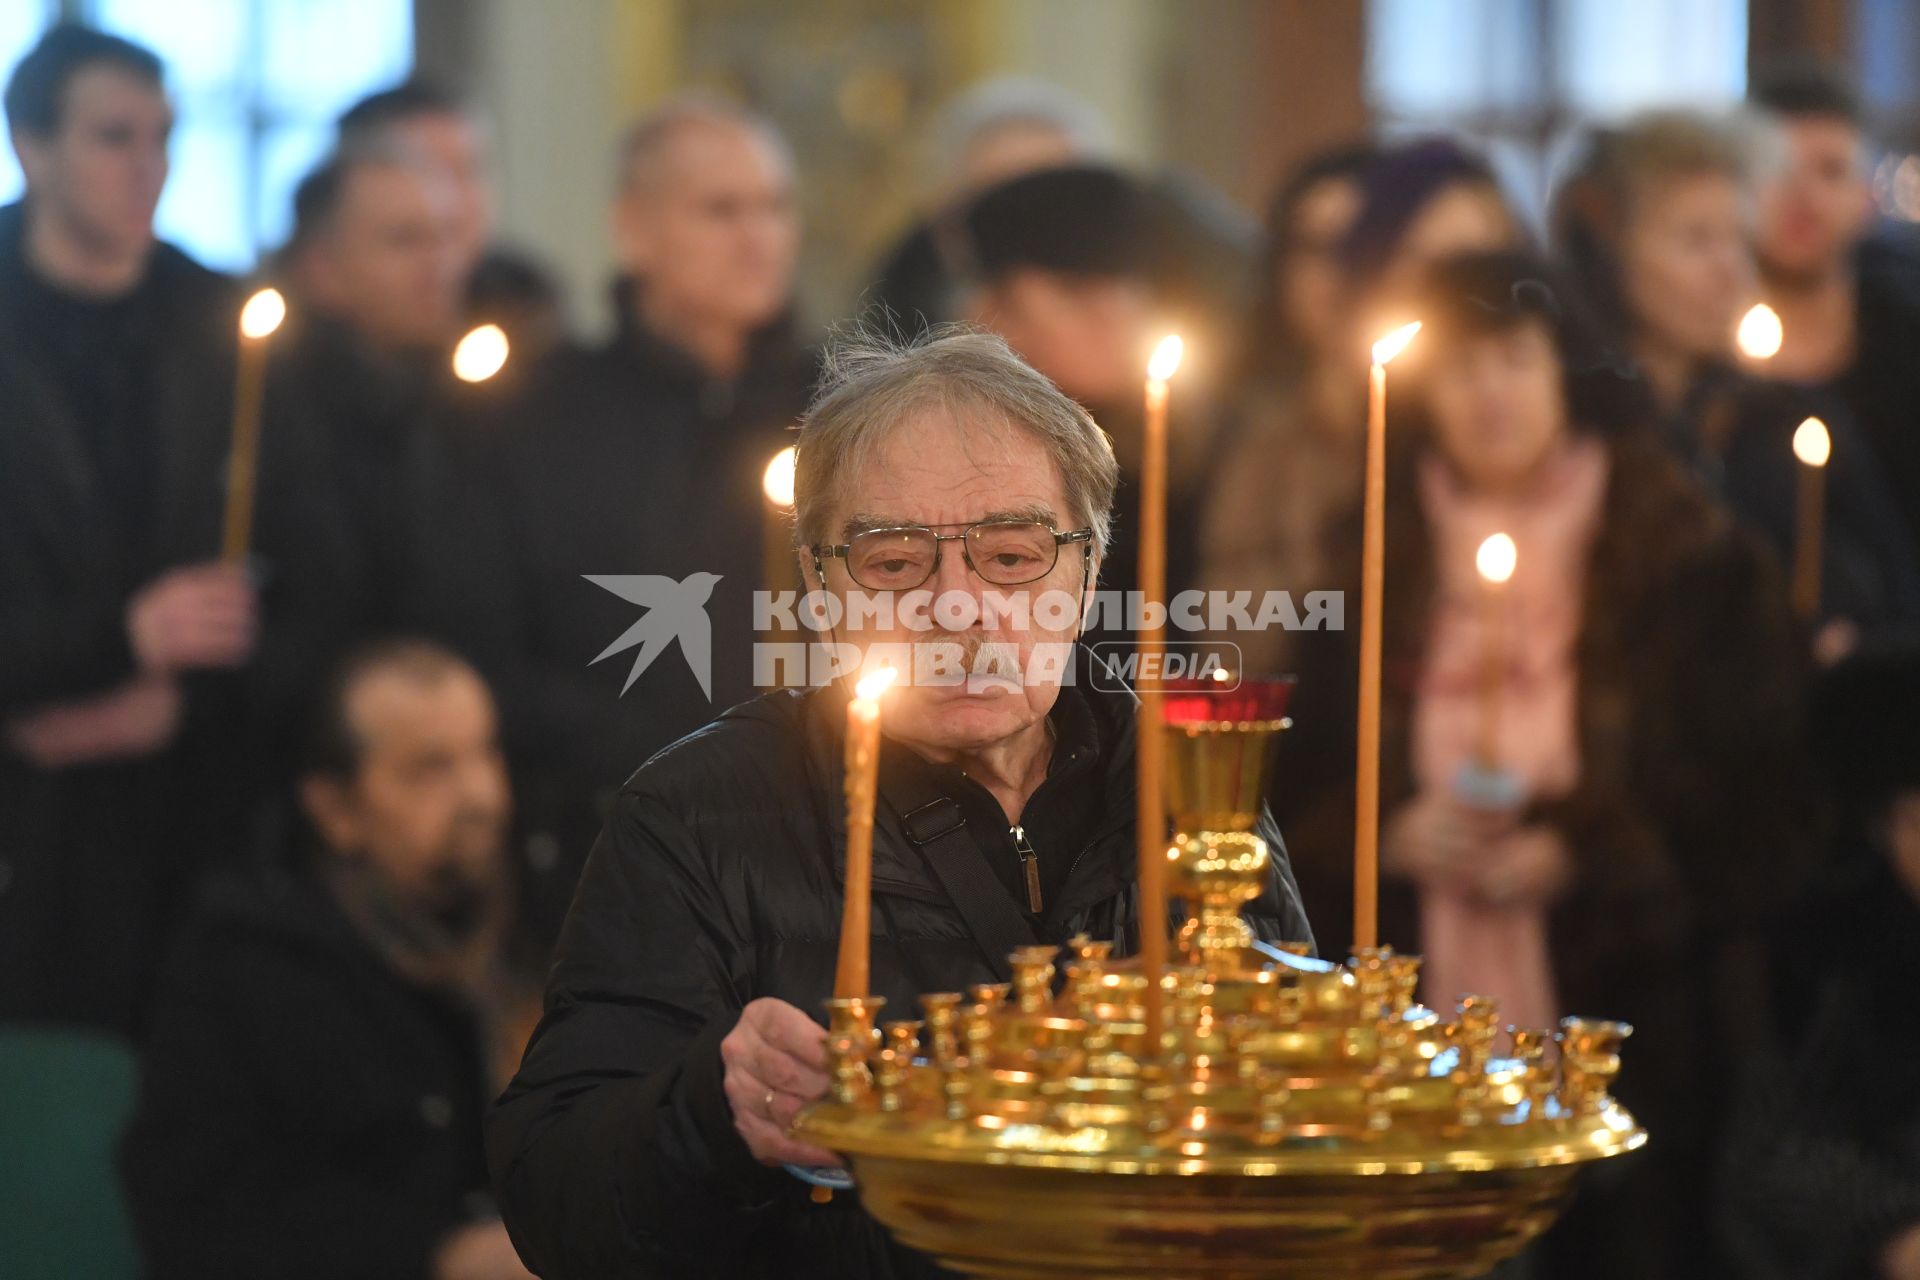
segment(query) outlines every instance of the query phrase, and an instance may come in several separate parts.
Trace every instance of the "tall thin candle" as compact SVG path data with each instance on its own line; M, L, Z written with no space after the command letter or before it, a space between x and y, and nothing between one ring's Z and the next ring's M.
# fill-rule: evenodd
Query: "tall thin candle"
M836 999L870 995L870 923L873 822L876 799L880 733L880 697L897 676L893 667L882 667L867 674L858 683L848 707L845 749L846 853L843 914L834 987Z
M1383 621L1386 365L1417 335L1421 325L1417 321L1391 332L1373 345L1370 370L1363 515L1363 547L1360 655L1357 737L1353 946L1357 949L1377 946L1381 672Z
M265 383L266 339L279 328L286 314L285 300L277 290L266 287L250 297L240 312L239 333L221 558L233 566L244 562L250 548L258 452L258 444Z
M1504 532L1491 535L1480 544L1476 556L1476 568L1481 581L1481 643L1479 720L1475 753L1479 764L1490 771L1497 767L1506 646L1505 625L1505 587L1517 566L1517 548L1512 538Z
M1799 463L1796 530L1792 583L1792 599L1795 610L1804 619L1818 616L1821 590L1825 495L1825 472L1831 453L1830 433L1820 418L1810 417L1800 424L1792 438L1792 448Z
M1179 336L1169 335L1158 344L1149 362L1145 396L1145 422L1142 457L1139 562L1139 595L1142 611L1138 633L1136 686L1140 701L1137 725L1137 802L1140 960L1148 1053L1157 1053L1164 1027L1162 981L1167 962L1168 916L1165 882L1168 846L1163 792L1164 756L1162 697L1159 682L1164 650L1164 613L1149 614L1149 610L1164 609L1166 593L1167 418L1170 380L1181 362L1185 346Z

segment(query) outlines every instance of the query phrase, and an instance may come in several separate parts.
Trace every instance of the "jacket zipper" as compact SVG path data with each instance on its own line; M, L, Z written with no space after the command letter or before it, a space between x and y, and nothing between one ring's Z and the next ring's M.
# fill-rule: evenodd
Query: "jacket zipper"
M1029 840L1022 825L1014 824L1009 830L1022 864L1029 913L1040 914L1043 909L1041 883L1038 868L1038 853Z

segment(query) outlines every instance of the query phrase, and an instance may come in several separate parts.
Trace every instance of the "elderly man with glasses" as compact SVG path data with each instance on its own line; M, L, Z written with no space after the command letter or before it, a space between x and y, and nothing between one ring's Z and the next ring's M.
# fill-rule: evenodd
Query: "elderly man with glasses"
M837 352L799 438L795 510L801 565L812 587L830 595L834 650L896 665L903 680L886 705L873 862L872 988L910 1016L920 994L1006 979L1009 948L1088 934L1129 953L1138 941L1132 696L1095 681L1076 643L1109 533L1117 468L1107 439L1085 412L991 336L960 331L903 348L863 344ZM523 1257L542 1275L895 1277L939 1274L930 1262L891 1241L847 1193L817 1204L794 1170L837 1163L787 1136L796 1112L828 1089L820 1002L831 993L844 872L843 743L845 680L810 690L774 692L737 707L648 762L630 779L585 871L551 974L545 1018L489 1127L490 1157L505 1218ZM1278 833L1266 822L1277 875L1246 916L1262 939L1311 942Z

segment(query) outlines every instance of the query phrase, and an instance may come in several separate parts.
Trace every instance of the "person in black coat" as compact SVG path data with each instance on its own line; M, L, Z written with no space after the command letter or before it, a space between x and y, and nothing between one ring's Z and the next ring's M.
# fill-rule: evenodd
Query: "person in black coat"
M1920 256L1889 227L1876 232L1865 110L1857 91L1841 71L1803 58L1770 66L1757 76L1749 98L1780 131L1785 157L1762 185L1756 245L1764 295L1782 319L1784 342L1768 367L1778 376L1805 388L1851 421L1873 449L1908 534L1920 556L1920 386L1920 364L1911 357L1920 347Z
M344 663L330 688L301 795L318 844L311 864L219 876L207 886L161 981L136 1116L120 1155L130 1206L154 1280L216 1276L388 1280L526 1280L487 1195L481 1114L531 1021L498 957L509 906L503 855L509 797L488 694L473 671L444 648L400 639L363 649Z
M489 1122L489 1153L504 1216L525 1259L544 1275L893 1277L936 1274L930 1262L891 1241L846 1194L819 1206L780 1163L829 1164L834 1158L785 1135L798 1109L826 1092L821 1001L832 992L843 893L845 691L836 685L763 695L654 757L629 780L588 864L551 971L544 1018L519 1072ZM1070 685L1041 661L1072 646L1107 529L1117 466L1092 419L989 335L960 334L906 349L844 351L800 438L795 511L809 582L841 600L895 601L924 584L960 606L992 589L1014 600L1064 596L1066 618L1035 607L1030 628L1011 619L916 633L909 623L834 630L848 661L892 661L906 680L885 702L873 860L872 991L910 1011L920 994L1005 978L1010 947L1088 934L1130 954L1144 925L1137 912L1132 695L1092 683L1084 661ZM1312 942L1277 829L1261 824L1275 855L1274 876L1246 916L1261 939ZM963 683L933 677L942 650L973 675Z
M137 1038L153 956L204 850L238 848L246 704L268 651L300 631L270 579L300 551L290 534L305 500L284 434L263 430L252 568L218 563L239 299L229 282L153 236L152 217L165 177L169 114L157 59L138 46L79 27L56 27L18 66L6 90L6 114L29 181L25 200L0 213L0 544L0 936L0 1019L97 1028Z
M287 574L281 590L325 609L302 639L306 659L287 675L264 734L265 760L285 791L319 682L334 661L360 643L398 633L426 634L469 653L488 627L485 566L473 556L476 533L494 516L483 490L482 438L501 397L495 381L468 384L456 378L450 357L461 320L461 261L448 228L453 189L440 170L397 144L362 143L328 158L303 181L295 197L296 226L279 262L292 300L289 318L276 340L269 369L266 406L277 430L295 441L314 462L303 483L311 495L300 572Z
M488 602L472 633L485 638L474 650L500 693L519 794L530 929L551 943L592 838L607 816L620 781L635 764L754 691L752 593L799 587L790 556L769 567L765 547L788 542L785 518L762 494L765 468L790 439L816 373L816 359L797 341L788 308L798 229L785 146L764 122L718 104L691 100L668 105L636 127L629 141L616 209L622 276L612 290L615 332L600 346L564 348L537 370L489 440L489 528L467 554L486 574L469 598ZM708 602L715 645L706 686L679 652L669 651L634 676L634 649L609 650L643 614L634 603L586 576L644 573L684 580L697 572L719 575Z
M1832 854L1805 906L1805 926L1777 940L1771 955L1778 993L1778 1050L1750 1064L1739 1140L1728 1153L1721 1228L1754 1280L1913 1280L1920 1275L1920 1096L1906 1067L1920 1052L1920 1031L1911 1015L1914 991L1920 987L1920 692L1920 651L1909 641L1866 646L1826 675L1815 696L1812 737L1832 793L1836 822Z

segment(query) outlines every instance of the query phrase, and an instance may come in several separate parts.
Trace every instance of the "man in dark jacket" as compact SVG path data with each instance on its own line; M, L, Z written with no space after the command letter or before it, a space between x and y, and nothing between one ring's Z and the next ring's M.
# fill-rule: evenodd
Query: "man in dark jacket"
M5 93L9 130L28 179L26 199L0 213L0 602L0 1018L137 1033L151 959L187 869L186 850L210 847L234 787L219 752L232 745L233 688L226 672L255 654L256 591L241 567L219 564L222 482L238 303L228 283L154 237L152 216L166 178L170 115L157 58L137 46L81 27L55 27L17 67ZM271 540L282 495L262 476L260 539Z
M509 797L487 689L452 653L421 641L393 640L358 652L345 663L329 689L301 799L321 846L311 867L224 877L210 884L160 986L138 1113L121 1158L130 1199L153 1277L271 1276L286 1280L526 1280L490 1204L481 1147L481 1112L528 1028L498 958L508 904L503 853Z
M1920 550L1920 367L1912 355L1920 346L1920 256L1890 236L1876 235L1865 108L1843 71L1814 62L1795 60L1773 66L1757 77L1750 98L1784 135L1784 161L1763 185L1756 247L1766 297L1783 319L1783 343L1767 372L1808 388L1851 422L1870 444L1915 549Z
M814 377L814 359L795 342L787 315L798 230L786 147L763 121L719 104L695 100L670 104L635 127L627 146L615 215L621 278L614 292L616 331L606 344L557 353L514 409L498 443L496 532L502 537L487 595L496 629L484 661L501 695L521 804L536 930L556 932L584 856L626 770L751 692L752 591L798 586L790 556L778 581L764 584L766 538L789 541L783 518L762 495L762 475L772 456L788 444ZM710 601L715 643L710 687L703 688L684 661L658 662L629 683L630 655L594 663L637 619L635 604L583 576L643 572L683 579L698 571L721 575Z
M968 333L909 348L844 352L800 439L795 512L809 582L843 607L825 649L835 672L888 663L910 684L890 695L884 715L872 883L873 991L910 1010L920 994L1007 978L1010 947L1085 933L1129 953L1138 941L1131 696L1067 678L1070 656L1109 528L1117 464L1093 419L992 337ZM524 1258L547 1277L650 1275L877 1277L935 1274L931 1263L890 1241L848 1195L821 1206L779 1164L823 1165L835 1160L786 1136L797 1111L827 1090L820 1003L832 991L844 869L843 690L834 685L750 701L654 758L630 779L590 860L555 959L542 1026L489 1126L489 1151L504 1214ZM1246 915L1263 939L1311 941L1276 829L1266 822L1277 874Z

